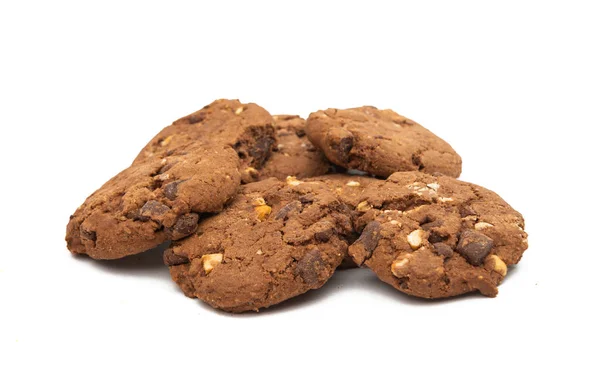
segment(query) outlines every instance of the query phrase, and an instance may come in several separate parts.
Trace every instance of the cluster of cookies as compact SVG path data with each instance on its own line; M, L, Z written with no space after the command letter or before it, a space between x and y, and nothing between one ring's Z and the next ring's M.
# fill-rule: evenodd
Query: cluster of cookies
M523 217L492 191L455 179L461 173L461 158L450 145L422 126L390 110L365 107L344 110L329 109L312 113L307 120L294 116L273 116L256 104L243 104L236 100L218 100L165 128L144 147L132 164L93 193L70 217L66 237L68 248L73 254L85 254L95 259L116 259L140 253L171 240L163 258L173 279L187 296L198 298L216 308L232 312L258 310L320 287L340 268L356 265L371 268L382 281L409 295L427 298L442 298L474 291L493 297L509 266L517 263L528 246Z

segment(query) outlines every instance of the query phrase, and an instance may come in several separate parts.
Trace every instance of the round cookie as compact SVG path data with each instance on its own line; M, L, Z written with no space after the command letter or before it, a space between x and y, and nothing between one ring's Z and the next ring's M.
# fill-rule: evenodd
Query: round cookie
M245 104L235 100L220 99L187 116L177 120L157 134L142 150L133 162L134 165L153 157L167 152L191 141L200 142L216 146L228 145L235 149L241 162L242 179L246 182L257 180L251 174L263 166L269 155L274 139L273 118L265 109L253 103Z
M289 176L294 176L298 178L312 177L322 175L328 172L332 166L323 153L315 148L306 136L304 130L306 121L298 116L288 115L273 115L276 141L272 146L271 153L263 168L253 174L260 180L273 177L284 180Z
M272 178L243 186L235 199L224 211L201 222L196 233L174 244L164 252L164 263L169 266L172 277L188 297L197 297L215 308L231 312L257 311L322 286L332 275L346 253L348 244L346 238L352 231L350 218L340 201L322 182L304 182L293 179L285 182Z
M307 120L306 133L310 141L325 154L330 161L345 168L361 170L382 177L386 177L397 171L420 171L428 173L440 173L457 178L460 174L462 162L460 157L448 143L417 123L398 114L391 110L382 110L369 106L349 109L329 109L312 113Z
M96 259L115 259L145 251L165 241L179 239L194 232L199 220L199 213L220 211L225 203L235 195L240 183L239 162L237 154L229 147L211 147L190 144L180 146L174 151L152 157L121 172L107 182L81 205L70 218L67 228L66 238L68 249L74 254L86 254Z
M355 209L361 214L355 221L355 228L363 232L349 249L349 254L359 265L363 264L372 269L380 279L406 294L427 298L440 298L454 296L474 291L493 297L497 294L497 286L507 274L507 266L517 264L528 245L522 216L496 194L482 187L445 176L436 176L415 172L394 173L384 182L372 184L363 194L363 199Z

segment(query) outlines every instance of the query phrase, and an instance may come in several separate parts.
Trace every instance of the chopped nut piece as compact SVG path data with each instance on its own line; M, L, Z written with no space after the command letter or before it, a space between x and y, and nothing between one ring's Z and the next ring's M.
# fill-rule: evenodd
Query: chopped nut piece
M403 257L403 258L395 260L392 264L391 266L391 270L394 276L399 277L397 278L405 277L406 275L406 266L409 262L409 260L412 255L408 254Z
M488 255L485 260L484 267L489 270L493 270L493 271L498 273L504 277L507 273L507 267L505 263L496 255Z
M236 109L235 112L236 115L240 115L243 112L244 108L242 107L240 107Z
M202 256L201 261L204 271L207 275L219 264L222 262L223 258L223 254L207 254Z
M287 184L291 186L297 186L301 184L303 182L298 180L297 180L295 176L288 176L286 179Z
M172 135L171 135L167 137L160 142L160 145L164 147L164 146L168 145L171 141L173 137Z
M356 187L360 186L360 183L356 181L352 181L354 180L347 182L346 186Z
M252 205L257 206L261 206L266 205L264 198L260 197L259 198L255 198L252 202Z
M441 203L453 201L453 198L447 197L437 197L438 201L443 202Z
M257 250L256 254L258 255L262 255L263 253L264 252L260 249L258 250Z
M360 212L365 212L371 209L372 207L373 206L369 205L367 201L362 201L364 202L361 202L357 205L356 210Z
M437 191L439 188L440 187L439 184L435 183L429 183L431 184L427 184L427 187L435 191Z
M407 240L412 249L415 250L419 248L422 244L424 238L425 232L425 231L424 231L420 229L412 231L407 237Z
M399 227L402 225L398 220L392 220L391 219L390 224L395 225Z
M271 207L267 205L260 205L255 207L256 215L257 213L257 218L261 221L263 221L270 215L271 211Z
M474 225L475 230L482 230L491 227L493 227L493 225L489 223L485 222L479 222Z

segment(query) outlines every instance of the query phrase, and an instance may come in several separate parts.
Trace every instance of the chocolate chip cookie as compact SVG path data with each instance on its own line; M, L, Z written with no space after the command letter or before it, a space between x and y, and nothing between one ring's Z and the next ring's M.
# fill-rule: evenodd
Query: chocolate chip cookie
M363 264L372 269L380 279L407 294L427 298L438 298L454 296L474 291L493 297L497 294L497 286L507 274L507 267L517 263L528 246L523 217L496 194L482 187L445 176L436 176L415 172L394 173L385 181L373 184L363 193L362 200L355 209L361 214L355 221L356 228L362 232L359 239L355 241L349 249L349 254L359 265Z
M272 151L263 168L259 170L251 168L246 169L249 175L257 177L257 179L265 179L271 177L275 177L285 181L287 176L294 176L298 178L303 178L317 176L327 173L332 165L321 151L317 150L307 138L304 129L306 121L298 116L288 115L277 115L273 117L275 125L275 136L276 140L272 147Z
M386 177L397 171L420 171L428 173L440 173L457 178L460 174L462 162L460 157L449 144L417 123L398 114L391 110L380 110L374 107L365 106L351 109L329 109L312 113L307 120L306 133L310 141L325 154L330 161L345 168L356 169L382 177Z
M228 145L235 149L241 161L241 170L244 181L253 181L257 179L244 173L256 171L261 168L269 156L274 139L273 118L265 109L253 103L245 104L241 103L237 100L220 99L189 115L177 120L157 134L142 150L134 160L134 164L138 163L171 150L182 144L186 144L192 141L200 142L216 146Z
M68 249L74 254L86 254L96 259L115 259L145 251L167 240L176 240L195 232L201 213L220 211L225 203L235 195L240 183L239 161L236 152L230 147L207 146L192 143L179 146L174 151L162 152L126 169L111 179L89 197L72 215L68 224L66 238Z
M346 253L348 244L346 238L352 231L350 218L344 206L325 184L318 182L304 182L292 179L285 182L273 178L243 186L234 201L219 214L206 219L201 222L196 233L174 244L164 252L164 263L169 266L172 277L188 297L197 297L213 307L231 312L241 312L265 308L322 286L332 275Z

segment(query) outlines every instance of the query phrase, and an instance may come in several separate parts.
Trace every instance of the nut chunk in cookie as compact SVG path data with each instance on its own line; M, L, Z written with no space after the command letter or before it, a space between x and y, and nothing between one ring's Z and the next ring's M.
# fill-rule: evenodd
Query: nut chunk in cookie
M293 179L285 182L272 178L243 186L234 201L220 213L201 221L195 234L174 243L164 254L165 264L169 266L172 278L188 296L199 298L213 307L231 312L257 311L322 286L331 277L347 251L347 237L352 233L349 215L336 196L321 182L305 182Z
M242 178L244 182L251 182L258 179L258 169L262 168L270 154L272 145L275 140L272 116L263 108L253 103L245 104L235 100L220 99L187 116L177 120L157 134L142 150L134 160L134 164L159 156L191 141L209 144L214 146L227 145L234 148L240 158Z
M358 169L384 178L395 172L404 171L419 171L429 173L440 173L457 178L461 174L462 159L448 143L417 123L398 114L391 110L380 110L374 107L365 106L351 109L329 109L312 113L307 120L306 133L310 141L318 148L323 151L329 160L336 164L349 169Z
M68 249L74 254L86 254L96 259L115 259L149 250L167 240L176 240L191 234L196 230L200 217L199 213L217 212L235 195L240 183L239 160L234 150L229 147L216 147L193 144L179 146L177 150L144 161L126 169L111 179L89 197L72 215L68 224L66 238Z
M407 294L427 298L440 298L454 296L474 291L493 297L497 294L497 285L506 277L508 266L518 263L528 246L523 217L495 193L479 186L444 176L435 176L414 172L394 173L388 180L372 184L363 194L363 201L355 224L362 234L349 248L349 255L360 265L365 265L373 270L380 279Z

